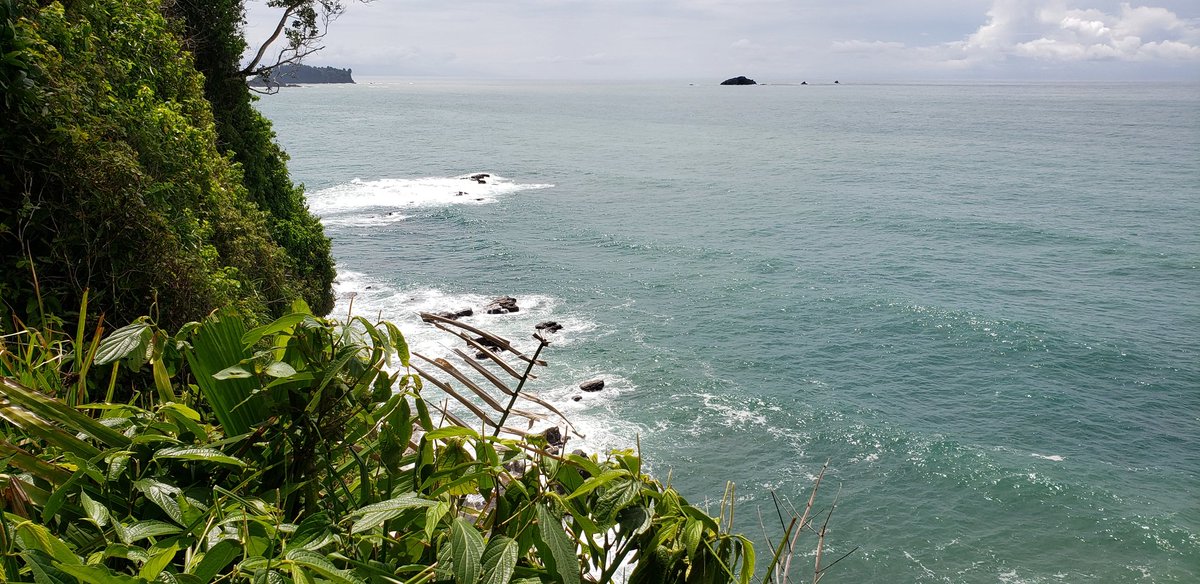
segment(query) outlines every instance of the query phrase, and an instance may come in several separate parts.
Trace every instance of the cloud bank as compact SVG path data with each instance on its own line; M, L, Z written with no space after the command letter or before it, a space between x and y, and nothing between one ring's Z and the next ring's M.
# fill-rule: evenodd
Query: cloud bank
M1029 0L995 0L986 14L987 21L965 39L937 44L912 46L898 42L852 40L831 42L831 50L836 53L887 56L894 60L944 68L961 69L1007 61L1027 60L1044 63L1067 64L1098 61L1200 64L1200 26L1195 19L1186 19L1165 8L1142 6L1121 3L1114 13L1092 8L1074 8L1063 2L1041 2Z

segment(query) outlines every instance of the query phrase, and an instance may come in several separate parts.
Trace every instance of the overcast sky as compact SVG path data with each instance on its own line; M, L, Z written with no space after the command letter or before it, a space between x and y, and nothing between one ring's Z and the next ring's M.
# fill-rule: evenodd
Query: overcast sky
M348 0L349 7L324 38L325 50L305 61L310 64L353 68L356 75L550 79L636 79L711 80L745 74L761 82L980 79L1136 80L1141 79L1200 79L1200 0L1150 0L1151 4L1097 0L591 0L376 0L366 4ZM279 16L261 0L248 0L248 37L252 40L266 37Z

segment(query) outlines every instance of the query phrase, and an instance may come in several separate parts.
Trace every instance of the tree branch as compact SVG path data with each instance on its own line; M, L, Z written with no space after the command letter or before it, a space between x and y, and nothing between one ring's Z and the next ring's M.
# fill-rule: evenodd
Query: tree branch
M248 76L254 73L256 68L261 61L268 47L274 43L283 32L286 27L288 21L296 8L295 6L289 6L285 11L281 17L274 32L259 48L253 60L243 69L239 73L243 76Z

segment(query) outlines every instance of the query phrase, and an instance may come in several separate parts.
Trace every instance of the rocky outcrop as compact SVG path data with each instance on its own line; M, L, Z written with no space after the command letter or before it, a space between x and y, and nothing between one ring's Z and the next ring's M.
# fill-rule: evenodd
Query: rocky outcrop
M536 330L549 333L555 333L562 330L563 326L555 321L544 321L534 326Z
M514 297L504 296L493 299L484 309L487 314L506 314L520 311L517 301Z
M755 81L744 76L733 77L722 82L721 85L754 85L758 84Z
M601 391L604 387L604 379L594 379L580 383L579 389L585 392L596 392Z

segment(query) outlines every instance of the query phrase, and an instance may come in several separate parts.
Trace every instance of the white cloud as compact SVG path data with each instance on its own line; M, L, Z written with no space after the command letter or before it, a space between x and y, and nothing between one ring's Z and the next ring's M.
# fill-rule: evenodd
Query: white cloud
M1138 6L1122 3L1116 12L1106 12L1100 9L1072 7L1062 0L1049 3L1030 0L994 0L987 12L987 20L963 40L924 46L910 46L896 42L854 40L833 42L830 47L832 52L882 56L913 67L925 66L945 70L965 69L1015 60L1065 64L1094 61L1143 62L1179 62L1200 61L1200 25L1194 20L1184 19L1166 8Z
M1035 3L1022 0L996 0L988 14L989 20L958 47L969 56L982 59L1002 59L1011 55L1039 60L1068 62L1094 60L1144 61L1153 59L1186 60L1200 58L1200 26L1181 18L1165 8L1151 7L1135 7L1123 2L1118 13L1112 14L1096 9L1068 8L1064 1L1037 8Z

